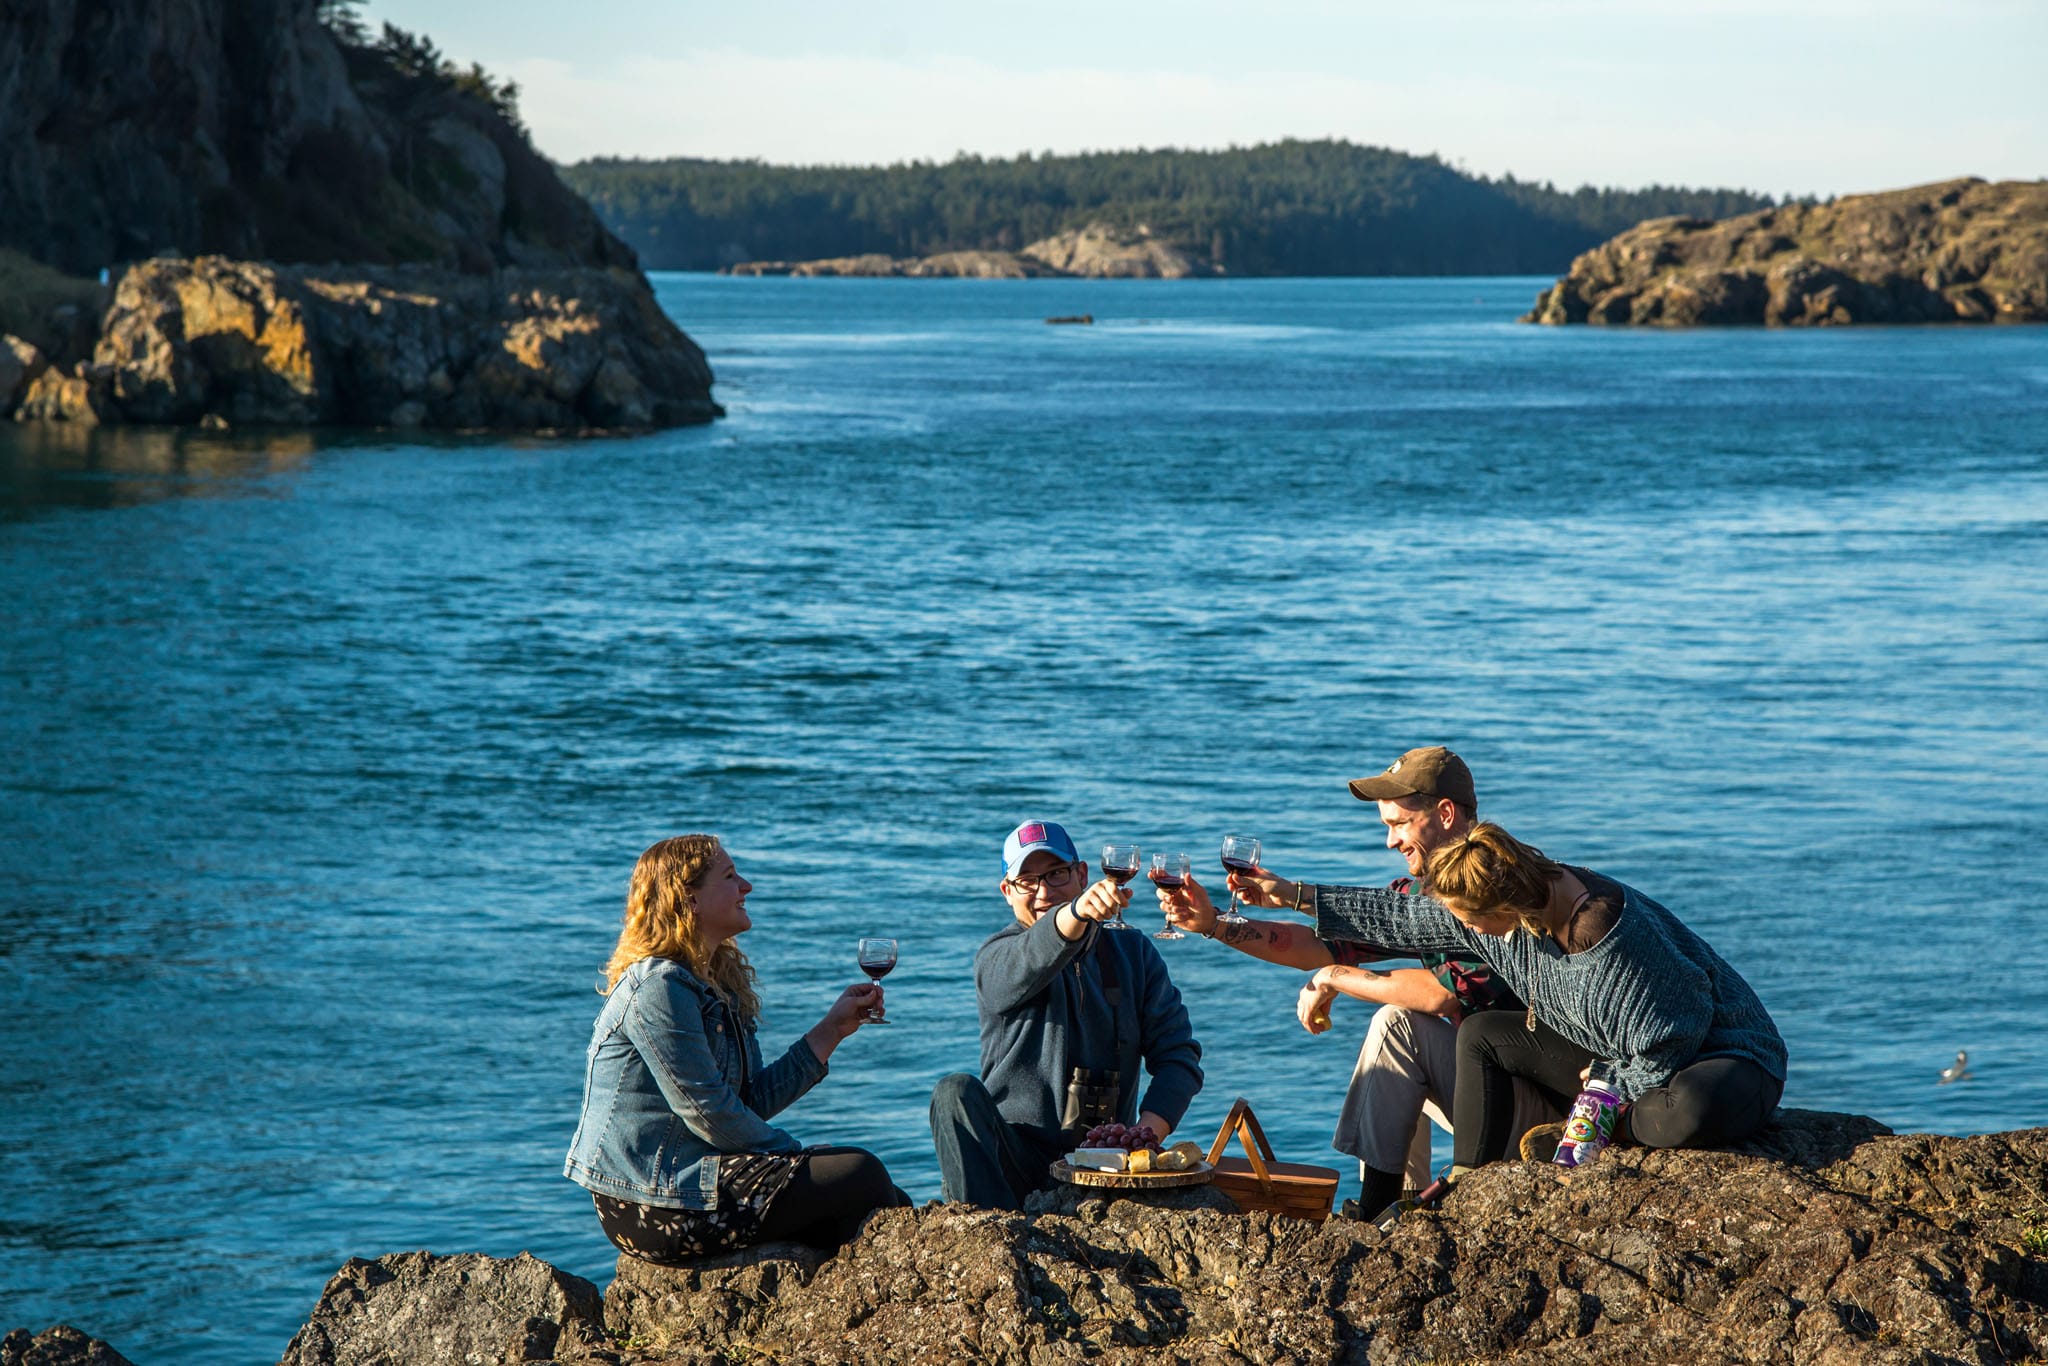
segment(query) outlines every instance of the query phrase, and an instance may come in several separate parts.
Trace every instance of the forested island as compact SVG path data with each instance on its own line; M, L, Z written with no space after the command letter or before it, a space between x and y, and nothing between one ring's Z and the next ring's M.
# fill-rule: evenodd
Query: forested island
M1200 272L1252 276L1558 274L1583 251L1647 218L1670 216L1716 219L1776 206L1780 200L1747 190L1679 187L1557 189L1548 183L1474 176L1439 159L1338 140L1288 141L1218 151L1152 150L993 158L963 154L946 163L914 162L885 166L775 166L756 161L591 159L563 168L562 175L651 269L715 270L761 261L798 261L867 255L904 258L979 251L1014 252L1043 239L1100 225L1161 243L1197 262Z

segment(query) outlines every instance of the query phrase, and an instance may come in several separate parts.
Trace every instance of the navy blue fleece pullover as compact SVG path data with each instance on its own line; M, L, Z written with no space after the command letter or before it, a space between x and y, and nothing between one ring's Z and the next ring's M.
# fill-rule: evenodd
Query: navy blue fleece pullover
M1092 923L1079 941L1061 938L1051 910L1028 927L1014 920L983 943L974 960L984 1079L1003 1117L1047 1148L1058 1146L1061 1111L1072 1066L1116 1070L1121 1081L1118 1120L1132 1124L1140 1110L1150 1110L1177 1127L1201 1086L1200 1051L1182 1001L1149 934L1103 931ZM1113 1013L1097 952L1113 955L1122 1005ZM1151 1080L1141 1099L1138 1089L1141 1061Z

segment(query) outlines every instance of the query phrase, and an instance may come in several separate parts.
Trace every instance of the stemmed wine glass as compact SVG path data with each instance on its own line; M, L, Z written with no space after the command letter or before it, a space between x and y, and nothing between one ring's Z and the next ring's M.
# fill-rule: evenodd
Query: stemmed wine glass
M1157 886L1169 889L1183 887L1191 867L1189 857L1184 853L1156 853L1151 857L1149 879ZM1187 937L1169 918L1163 929L1153 933L1155 939L1172 940Z
M858 943L858 962L861 969L877 985L896 965L898 953L897 941L889 938L861 938ZM863 1012L860 1018L865 1023L889 1023L878 1004Z
M1221 850L1221 861L1227 875L1231 872L1248 873L1256 869L1261 850L1259 840L1254 837L1238 835L1226 835L1223 840ZM1237 910L1238 902L1237 893L1232 891L1226 911L1217 917L1219 923L1234 924L1249 923Z
M1141 865L1141 849L1135 844L1111 843L1104 845L1101 864L1103 875L1121 888L1127 885L1139 872ZM1123 908L1119 907L1115 919L1102 922L1103 928L1113 930L1135 930L1123 918Z

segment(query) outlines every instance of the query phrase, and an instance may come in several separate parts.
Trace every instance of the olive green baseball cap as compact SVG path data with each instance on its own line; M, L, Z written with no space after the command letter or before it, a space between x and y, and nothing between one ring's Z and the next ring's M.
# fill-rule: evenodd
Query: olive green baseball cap
M1355 797L1368 801L1391 800L1412 796L1448 798L1472 811L1477 811L1476 793L1471 773L1463 760L1445 746L1430 746L1408 750L1381 773L1351 781L1348 786Z

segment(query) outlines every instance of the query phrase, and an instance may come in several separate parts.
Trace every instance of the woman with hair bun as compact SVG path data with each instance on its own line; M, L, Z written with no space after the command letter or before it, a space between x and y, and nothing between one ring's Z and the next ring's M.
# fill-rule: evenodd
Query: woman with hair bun
M1493 823L1482 823L1430 854L1426 896L1377 888L1301 885L1260 870L1230 875L1229 884L1249 905L1314 908L1319 938L1480 956L1528 1006L1528 1012L1490 1011L1471 1014L1460 1024L1453 1109L1454 1172L1500 1159L1512 1152L1513 1077L1527 1078L1561 1111L1568 1110L1591 1062L1613 1063L1624 1111L1616 1135L1653 1147L1715 1147L1745 1139L1766 1125L1782 1093L1787 1052L1773 1020L1746 981L1669 910L1645 894L1589 869L1557 863ZM1199 887L1181 895L1208 908Z
M808 1147L767 1121L825 1077L830 1054L883 999L879 985L863 981L845 988L821 1021L765 1066L755 1031L760 1006L753 969L733 940L751 926L744 900L751 888L715 836L693 833L660 841L641 855L632 874L622 932L605 970L604 1005L593 1029L580 1119L563 1173L591 1191L604 1232L622 1251L651 1262L673 1264L763 1241L796 1240L830 1252L851 1238L873 1209L909 1203L875 1155L854 1147Z

